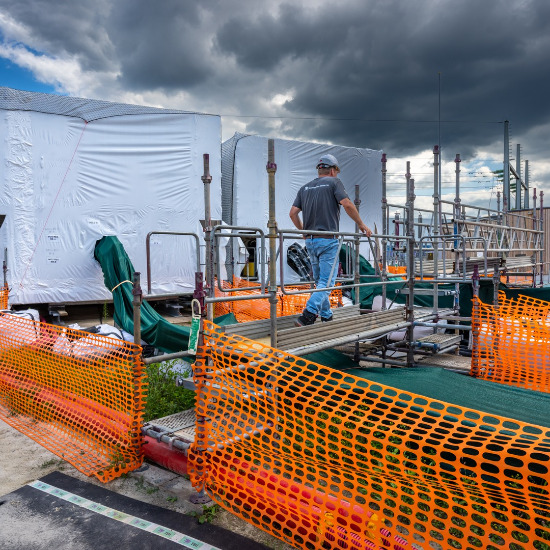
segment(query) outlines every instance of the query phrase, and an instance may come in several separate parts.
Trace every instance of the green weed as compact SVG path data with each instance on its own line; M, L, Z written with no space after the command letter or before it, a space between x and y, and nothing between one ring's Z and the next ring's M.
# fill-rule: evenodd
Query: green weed
M144 419L144 422L168 416L194 407L195 403L195 392L181 387L176 386L176 380L178 373L173 371L171 367L173 362L165 364L154 363L147 366L148 385Z
M220 511L220 505L214 504L209 506L204 504L202 507L202 512L191 512L191 515L197 518L199 523L202 524L207 523L211 523L215 520L217 516Z

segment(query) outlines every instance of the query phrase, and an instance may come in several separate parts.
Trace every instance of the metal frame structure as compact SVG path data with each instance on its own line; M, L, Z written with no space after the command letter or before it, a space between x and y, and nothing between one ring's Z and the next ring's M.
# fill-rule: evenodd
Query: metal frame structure
M200 256L197 260L197 284L194 297L201 303L201 310L206 318L213 320L213 305L218 302L245 300L268 299L270 306L270 320L255 322L255 337L269 340L271 346L302 354L350 342L356 342L396 330L396 325L407 330L405 365L414 366L414 351L429 348L432 352L450 348L428 341L414 342L414 326L432 323L435 335L441 316L457 315L459 284L471 282L476 290L480 275L491 277L497 286L501 275L527 268L521 275L530 275L535 286L539 275L542 283L543 232L542 227L542 192L538 214L534 194L532 217L507 211L505 196L502 209L493 210L460 203L460 155L456 155L456 195L454 201L443 201L439 194L439 147L434 145L434 174L433 211L415 209L415 185L408 161L405 174L407 193L405 206L387 202L386 175L387 156L382 155L382 205L383 233L371 236L379 247L359 233L337 232L340 246L346 245L351 252L350 272L338 277L339 286L328 289L315 289L311 280L309 290L292 291L286 287L284 279L284 258L279 253L285 239L295 238L303 233L294 229L279 229L276 221L275 202L275 180L277 169L275 161L274 139L268 141L269 220L267 237L260 228L213 225L210 215L210 189L209 156L204 154L205 221L204 226L206 251L204 281L200 272ZM289 328L293 318L276 319L277 292L288 295L318 292L325 290L354 288L357 305L360 288L369 286L382 286L382 311L375 326L364 321L357 306L354 316L347 315L328 327L318 326ZM257 290L258 287L222 287L219 250L222 239L240 238L243 234L256 236L259 241L259 293L239 295L239 291ZM398 291L407 297L402 319L396 323L395 314L386 313L388 285L404 287ZM359 272L359 253L361 242L369 243L376 272L375 282ZM419 312L421 319L415 319L414 294L432 295L433 305L430 318L426 318L426 311ZM439 311L439 297L450 293L455 295L454 311ZM406 270L401 279L389 278L388 264L404 266ZM227 328L228 332L249 331L243 324ZM430 282L432 289L415 289L416 282ZM440 284L455 284L455 291L441 290ZM397 209L394 219L390 221L390 209ZM217 291L223 294L219 297L213 295L217 278ZM392 345L384 345L382 358ZM296 346L294 336L298 337L302 345ZM355 204L359 208L357 189ZM393 222L393 234L388 230ZM360 358L357 346L355 358ZM173 358L182 354L169 354Z

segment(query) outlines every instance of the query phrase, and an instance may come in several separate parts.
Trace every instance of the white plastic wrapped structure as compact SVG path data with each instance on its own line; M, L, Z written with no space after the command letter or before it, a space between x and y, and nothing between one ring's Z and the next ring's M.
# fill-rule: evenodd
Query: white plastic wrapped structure
M279 229L295 229L288 215L299 188L317 176L316 165L320 156L328 152L339 160L341 171L339 175L351 200L355 201L355 185L359 185L360 211L361 217L372 230L382 231L381 214L382 187L381 164L382 151L279 139L275 139L275 161L277 168L275 180L276 194L276 217ZM267 224L269 212L267 162L268 138L259 136L237 134L222 144L222 200L223 220L230 225L260 227L267 233ZM342 209L340 221L340 231L351 232L355 231L355 224ZM285 282L297 282L298 278L286 262L286 249L294 241L288 240L285 245ZM370 259L370 248L362 244L361 253Z
M0 246L7 251L10 304L59 303L98 301L111 298L110 289L105 289L101 268L93 258L95 242L105 235L116 235L124 246L136 270L142 273L142 286L146 289L146 235L152 231L193 232L202 239L203 232L199 220L204 218L203 153L210 154L212 219L221 219L220 160L221 122L217 116L20 91L0 87L0 132L3 179L0 195L0 213L7 216L0 230ZM193 292L196 267L196 244L192 237L158 235L151 238L152 294L187 294Z

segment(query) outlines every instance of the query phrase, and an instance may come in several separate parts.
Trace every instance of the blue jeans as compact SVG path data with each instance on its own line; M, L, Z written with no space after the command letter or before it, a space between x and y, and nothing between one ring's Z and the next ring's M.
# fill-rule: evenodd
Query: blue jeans
M316 238L306 238L306 246L311 262L314 280L317 288L333 287L338 273L338 262L334 262L339 249L339 244L337 239ZM329 297L331 290L312 293L306 305L306 309L310 312L323 318L330 318L332 314L330 306ZM334 269L330 278L330 274L334 264Z

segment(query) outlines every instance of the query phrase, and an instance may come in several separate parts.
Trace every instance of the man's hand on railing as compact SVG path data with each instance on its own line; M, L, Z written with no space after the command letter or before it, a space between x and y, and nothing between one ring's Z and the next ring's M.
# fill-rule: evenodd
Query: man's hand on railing
M368 237L372 236L372 232L368 226L362 222L358 224L358 229Z

